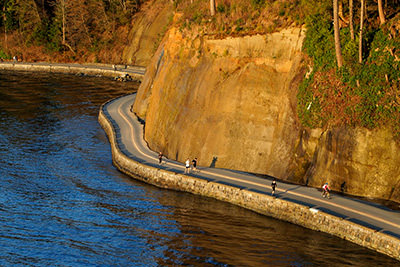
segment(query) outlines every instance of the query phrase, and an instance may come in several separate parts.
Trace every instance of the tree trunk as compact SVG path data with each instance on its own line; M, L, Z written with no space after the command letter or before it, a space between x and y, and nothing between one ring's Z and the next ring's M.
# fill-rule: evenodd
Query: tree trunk
M210 10L211 16L214 16L215 14L215 8L216 10L215 5L215 0L210 0Z
M341 49L340 38L340 33L338 17L338 0L333 0L333 4L334 28L335 46L336 56L338 68L341 68L343 65L343 61Z
M7 43L7 34L6 19L6 5L4 5L3 8L3 14L4 26L5 42L5 46L6 50L8 48L7 45L8 41Z
M65 27L66 27L65 10L65 1L63 0L60 1L61 6L62 18L62 44L64 45L66 42L65 31L66 33Z
M366 0L361 0L360 17L360 24L359 41L359 62L361 65L362 61L362 39L363 31L364 13L364 7L365 9L364 2Z
M349 0L349 17L350 29L351 39L354 40L355 38L354 33L353 16L353 0Z
M338 4L338 8L339 22L342 21L344 25L347 25L349 22L345 17L343 13L343 2L339 0ZM340 27L340 24L339 25Z
M383 9L383 5L382 0L378 0L378 9L379 13L380 25L384 24L386 20L385 19L385 15Z

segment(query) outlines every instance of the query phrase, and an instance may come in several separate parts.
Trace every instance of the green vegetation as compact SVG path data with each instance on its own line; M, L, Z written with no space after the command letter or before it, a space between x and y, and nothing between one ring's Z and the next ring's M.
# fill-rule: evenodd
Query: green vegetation
M12 57L1 49L0 50L0 59L8 59L8 60L12 58Z
M394 17L386 23L380 26L367 21L368 28L364 31L363 47L365 48L362 52L363 60L359 64L359 37L357 33L355 40L350 39L349 29L344 27L341 30L341 44L344 61L344 66L337 70L333 37L333 26L329 17L318 15L310 16L307 20L307 34L303 49L307 56L304 63L312 69L299 87L298 98L298 113L301 121L304 125L312 128L344 125L359 126L371 129L382 126L391 127L397 139L400 139L400 25L400 16L397 10L392 10ZM358 33L358 26L355 32Z

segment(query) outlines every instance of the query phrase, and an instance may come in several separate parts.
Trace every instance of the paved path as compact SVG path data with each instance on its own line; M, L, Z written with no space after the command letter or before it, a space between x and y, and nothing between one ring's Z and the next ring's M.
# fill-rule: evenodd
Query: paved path
M321 197L321 193L318 189L303 186L284 183L278 181L278 186L276 192L276 197L289 201L304 205L310 208L322 211L342 218L390 235L400 239L400 212L391 210L383 206L339 195L332 194L332 199L325 199ZM121 151L131 158L144 164L174 172L184 172L184 164L173 160L165 159L161 167L158 163L158 154L150 150L143 138L143 125L139 120L131 111L131 106L134 101L136 94L121 97L111 101L104 106L103 110L105 114L111 121L116 132L118 145ZM215 182L241 188L260 193L271 194L271 190L270 186L272 179L261 178L250 174L238 171L200 166L199 171L188 175Z
M146 71L145 67L119 64L112 65L110 64L90 64L68 63L60 63L38 62L20 62L6 61L4 62L0 62L0 69L26 70L31 71L43 71L41 70L78 73L83 72L92 72L100 74L107 74L114 77L125 74L129 74L135 76L142 77Z

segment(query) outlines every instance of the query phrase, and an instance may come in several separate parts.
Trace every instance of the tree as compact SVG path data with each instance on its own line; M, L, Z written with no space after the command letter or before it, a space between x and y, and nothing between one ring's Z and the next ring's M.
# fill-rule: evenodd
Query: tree
M340 39L339 19L338 12L338 0L333 0L333 9L334 25L334 29L335 45L335 49L337 62L338 68L341 68L343 65L343 59L341 50Z
M135 7L134 6L137 1L132 1L104 2L100 0L87 0L83 1L77 0L56 0L54 27L60 36L61 44L68 48L71 51L75 53L77 50L92 48L96 45L106 31L112 31L106 12L106 4L108 8L119 8L118 11L122 13L124 3L125 8L132 11ZM116 11L113 9L112 12Z
M216 10L215 4L215 0L210 0L210 10L211 16L214 16L215 14L215 8Z
M349 0L349 23L351 39L354 40L355 38L354 34L353 15L353 0Z
M363 30L364 14L365 4L365 0L361 0L360 17L360 23L359 40L359 62L361 65L362 61L362 42Z
M6 14L6 6L4 3L3 10L3 22L5 41L5 46L7 49L7 41L8 43L7 36L7 30L6 23L7 19Z
M56 0L55 5L55 24L58 25L58 24L61 25L61 35L62 33L61 40L61 44L66 46L68 47L73 51L72 47L67 44L66 39L66 4L65 0Z
M380 25L384 24L386 20L385 19L385 15L383 9L382 0L378 0L378 8L380 23Z
M5 39L5 46L7 49L8 43L8 32L12 32L14 30L18 29L18 13L17 0L6 0L0 3L2 15Z
M41 25L42 20L39 14L38 6L34 0L17 0L16 3L19 31L25 38L26 39L30 39L27 37L30 37L32 33L36 31Z

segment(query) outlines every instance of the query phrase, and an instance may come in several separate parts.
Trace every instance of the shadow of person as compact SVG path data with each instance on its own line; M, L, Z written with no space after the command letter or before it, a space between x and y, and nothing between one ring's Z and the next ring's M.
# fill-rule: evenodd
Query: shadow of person
M215 168L218 157L213 157L211 164L210 163L210 168Z

